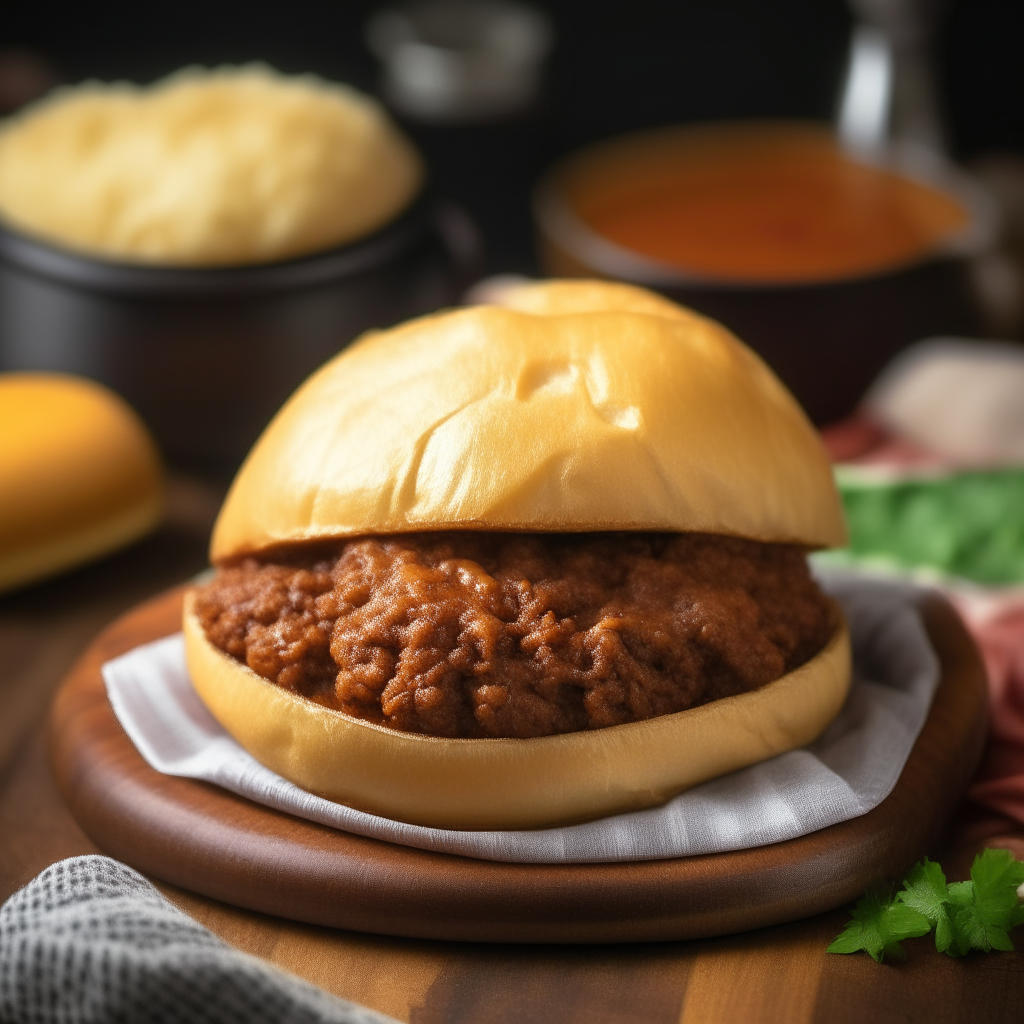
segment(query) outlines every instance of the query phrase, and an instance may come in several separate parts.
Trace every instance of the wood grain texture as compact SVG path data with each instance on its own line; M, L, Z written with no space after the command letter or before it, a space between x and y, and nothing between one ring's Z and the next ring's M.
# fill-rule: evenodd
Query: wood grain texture
M975 649L954 611L936 596L923 599L922 610L944 671L931 713L895 791L869 814L788 842L723 854L627 864L571 865L503 864L427 852L352 835L268 809L208 784L161 775L146 765L118 724L108 704L99 671L101 663L141 643L176 631L183 592L179 588L135 609L99 636L70 674L54 702L50 721L54 772L61 791L85 832L106 852L164 881L235 905L310 923L403 936L499 942L610 942L668 940L725 934L805 917L850 901L872 882L897 876L930 848L957 803L977 763L985 735L985 676Z
M154 534L134 545L97 562L0 597L0 779L18 756L19 750L44 719L53 693L84 647L111 620L151 594L205 568L209 532L219 504L223 488L175 475L167 481L165 521Z

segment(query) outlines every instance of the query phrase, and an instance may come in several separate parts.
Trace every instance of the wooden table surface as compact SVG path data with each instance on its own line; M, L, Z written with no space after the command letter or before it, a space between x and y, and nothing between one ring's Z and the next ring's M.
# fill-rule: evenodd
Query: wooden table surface
M1024 1015L1024 928L1016 936L1020 951L954 959L936 953L930 939L910 940L904 963L878 966L865 955L826 955L825 947L847 920L843 909L800 922L716 940L621 946L493 946L390 939L291 923L238 909L160 885L175 903L230 943L304 977L327 990L414 1024L542 1021L619 1022L828 1022L1021 1022ZM132 605L204 568L206 538L219 497L210 489L181 480L174 483L169 521L158 534L127 552L63 578L0 600L0 901L49 864L64 857L96 851L65 808L50 776L43 725L50 697L79 652L105 624ZM977 816L965 810L936 853L952 878L965 878L973 855L985 845L1002 845L1024 858L1024 831L1003 820Z

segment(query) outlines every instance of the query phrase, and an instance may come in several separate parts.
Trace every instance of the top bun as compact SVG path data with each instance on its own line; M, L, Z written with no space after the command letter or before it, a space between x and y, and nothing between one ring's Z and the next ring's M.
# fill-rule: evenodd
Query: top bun
M504 288L499 306L478 306L424 317L383 332L372 332L310 377L275 416L240 469L214 528L210 557L219 563L284 543L374 534L460 529L554 532L620 530L703 532L819 547L844 545L847 531L829 463L817 435L798 404L765 364L722 326L637 287L599 282L552 281Z
M240 68L186 69L148 88L94 83L58 91L12 118L0 134L0 213L14 226L71 248L108 257L171 265L198 266L245 264L281 260L344 244L370 233L397 215L420 189L423 165L412 147L377 102L348 87L308 77L284 77L259 64Z

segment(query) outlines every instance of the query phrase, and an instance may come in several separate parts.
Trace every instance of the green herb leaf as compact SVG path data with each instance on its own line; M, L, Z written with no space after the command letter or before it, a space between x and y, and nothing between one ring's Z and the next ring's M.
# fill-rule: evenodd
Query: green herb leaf
M865 950L879 963L887 956L900 959L905 955L899 943L903 939L925 935L932 929L927 917L916 910L875 892L871 892L864 896L856 905L851 914L851 919L844 930L829 946L827 951L834 953L849 953Z
M915 866L906 878L903 889L897 895L897 900L924 915L936 931L936 948L941 952L946 951L953 942L953 933L948 911L949 905L949 898L945 876L939 864L925 857L924 861Z
M983 917L999 923L1001 927L1010 927L1021 922L1022 907L1018 899L1017 890L1024 882L1024 862L1016 860L1010 851L1003 849L986 849L976 857L971 869L971 875L975 890L975 900Z
M974 911L974 881L951 883L948 887L950 899L950 920L952 928L952 940L944 951L955 957L963 956L973 948L983 948L984 938L984 931Z
M971 869L971 881L948 885L953 940L946 951L955 956L963 955L972 949L988 952L992 950L1012 951L1014 947L1008 933L1010 929L1024 922L1024 908L1018 900L1017 889L1024 881L1024 862L1017 861L1008 850L985 849L975 860Z
M902 889L893 900L876 891L867 893L856 905L847 926L827 949L834 953L850 953L864 950L880 963L886 956L902 958L903 952L899 942L906 938L922 936L935 927L937 949L952 956L962 956L971 951L1014 950L1008 931L1024 922L1024 906L1017 892L1024 893L1024 862L1018 861L1006 850L986 849L976 857L971 869L971 881L947 884L940 866L926 858L909 873Z

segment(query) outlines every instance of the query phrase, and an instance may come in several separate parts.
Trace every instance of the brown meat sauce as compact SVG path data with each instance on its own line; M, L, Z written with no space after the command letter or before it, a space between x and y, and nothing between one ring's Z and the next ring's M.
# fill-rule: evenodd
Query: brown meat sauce
M531 737L611 726L667 714L763 686L807 661L825 645L834 627L829 604L810 575L803 548L700 534L507 534L456 532L356 539L325 549L295 548L221 569L214 580L198 591L196 610L209 641L268 680L318 703L394 729L451 737Z

